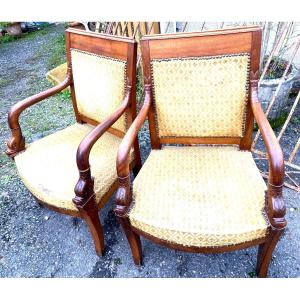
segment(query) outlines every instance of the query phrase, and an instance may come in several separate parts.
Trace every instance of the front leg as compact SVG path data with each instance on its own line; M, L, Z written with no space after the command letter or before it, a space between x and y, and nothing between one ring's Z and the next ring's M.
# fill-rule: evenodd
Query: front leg
M132 201L132 197L130 179L129 173L126 177L119 177L119 187L116 194L116 206L114 210L116 216L121 225L126 236L131 249L134 262L137 266L142 264L142 250L140 238L136 233L132 230L129 218L128 217L128 212Z
M282 194L282 186L275 186L269 183L268 186L268 190L266 202L266 206L267 214L271 228L267 241L259 246L257 259L257 263L256 270L258 277L267 277L268 270L272 257L273 252L285 228L287 223L285 219L285 215L286 209Z
M80 177L76 185L74 190L76 195L73 201L79 211L81 216L87 223L91 232L94 241L96 252L97 254L102 256L104 251L104 238L102 226L100 220L98 213L98 209L95 196L94 189L94 181L91 175L90 168L84 171L80 171Z

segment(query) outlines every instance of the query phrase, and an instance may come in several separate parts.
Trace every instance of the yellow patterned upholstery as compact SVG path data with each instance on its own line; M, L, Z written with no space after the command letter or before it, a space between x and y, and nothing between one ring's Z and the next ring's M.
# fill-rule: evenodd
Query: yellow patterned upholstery
M248 93L248 75L249 71L248 67L250 59L248 54L240 54L240 55L206 57L171 59L163 60L155 60L151 61L154 90L154 95L156 111L156 125L159 137L243 137L244 123Z
M81 51L73 49L71 50L72 68L77 105L79 113L94 120L101 122L107 117L111 115L120 105L124 97L125 80L126 72L126 62ZM126 119L124 114L112 127L121 131L126 132Z
M257 168L250 152L240 151L235 146L204 146L174 147L166 147L161 150L152 150L143 167L133 183L133 205L129 213L130 222L135 227L155 237L171 242L187 246L212 247L238 244L266 236L268 226L263 214L266 186Z
M95 127L85 124L75 124L62 130L34 142L26 146L26 150L17 155L15 159L18 171L25 185L32 193L35 196L42 201L57 208L78 211L72 200L75 196L74 189L79 177L76 161L76 152L81 140ZM121 139L107 132L96 142L90 154L90 158L91 172L95 179L95 184L96 200L98 204L101 198L109 189L117 179L116 169L115 164L117 152ZM131 160L134 157L132 152Z

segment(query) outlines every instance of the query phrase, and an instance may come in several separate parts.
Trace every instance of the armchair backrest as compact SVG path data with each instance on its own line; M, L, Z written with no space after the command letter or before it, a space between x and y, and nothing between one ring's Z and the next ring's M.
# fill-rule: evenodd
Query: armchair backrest
M136 63L136 43L133 38L110 36L112 35L94 33L76 29L66 29L67 62L72 74L73 82L71 86L71 92L74 109L77 121L86 122L95 125L102 122L107 117L108 117L119 108L124 98L127 86L132 87L131 91L130 104L125 114L120 117L109 131L119 136L123 136L131 122L135 109L135 80L136 73L135 69Z
M149 115L149 122L152 145L155 149L164 143L193 144L203 143L216 144L238 144L245 149L251 148L251 135L253 128L253 117L249 103L249 85L250 79L255 80L258 76L261 41L261 29L257 27L245 27L241 28L193 33L185 33L143 36L141 42L144 76L144 84L151 84L152 96L152 103Z

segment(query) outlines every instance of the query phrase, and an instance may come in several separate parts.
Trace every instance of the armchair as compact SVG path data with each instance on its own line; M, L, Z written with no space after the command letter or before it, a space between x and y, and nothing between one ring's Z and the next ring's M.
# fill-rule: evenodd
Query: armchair
M216 253L236 250L258 245L257 273L259 277L266 277L272 253L280 236L286 227L285 208L282 193L284 170L283 155L279 144L259 104L257 93L257 86L261 41L261 29L257 26L196 33L184 33L146 36L142 38L141 43L145 89L145 99L143 107L124 137L119 147L117 159L117 167L119 186L116 195L115 213L123 228L131 248L134 262L138 265L142 263L142 252L140 236L174 249L191 252ZM131 185L129 178L129 153L140 128L148 116L152 151ZM268 153L270 173L267 187L257 168L251 153L254 117L259 125Z
M11 138L7 143L7 155L14 158L20 176L26 186L39 202L51 209L69 215L83 218L87 222L93 238L97 254L102 256L104 249L104 240L102 228L98 213L115 191L117 187L117 174L115 168L115 162L118 146L136 114L135 86L136 80L136 58L137 44L133 39L88 32L69 28L66 32L66 42L68 70L66 79L59 85L39 94L28 98L14 105L8 115L8 121L12 134ZM19 116L26 108L70 86L72 102L77 123L27 145L23 136L19 122ZM137 171L141 164L137 138L129 152L129 168Z

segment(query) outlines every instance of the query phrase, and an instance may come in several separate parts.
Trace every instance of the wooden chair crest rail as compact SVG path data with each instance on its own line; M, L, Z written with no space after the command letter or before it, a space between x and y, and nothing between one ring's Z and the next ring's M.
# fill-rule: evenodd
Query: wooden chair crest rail
M105 204L117 188L117 174L115 168L115 160L120 142L136 115L136 93L135 95L137 45L133 38L119 37L67 28L66 33L67 63L68 67L66 79L59 85L19 102L12 107L8 115L8 121L12 134L11 138L7 143L7 155L15 159L19 174L26 186L39 202L50 208L59 212L83 218L87 223L93 237L97 254L102 256L104 248L104 238L98 212ZM19 122L19 116L27 108L63 90L70 86L72 102L77 123L25 146L25 142ZM129 168L137 171L141 165L138 141L136 137L133 148L129 149Z
M261 43L261 29L257 27L240 28L196 33L186 33L144 36L141 40L145 93L144 105L125 135L119 147L117 159L117 170L119 181L119 187L117 191L115 213L124 230L131 248L134 262L139 265L142 261L141 236L171 248L192 252L215 253L235 250L258 245L257 274L261 277L266 277L273 250L287 223L285 219L285 207L282 195L284 164L282 150L264 114L259 102L257 90ZM130 182L130 148L135 143L139 130L148 117L152 151L132 184ZM251 153L251 147L254 117L259 126L268 152L270 177L266 186L256 166ZM183 144L176 147L171 144Z

